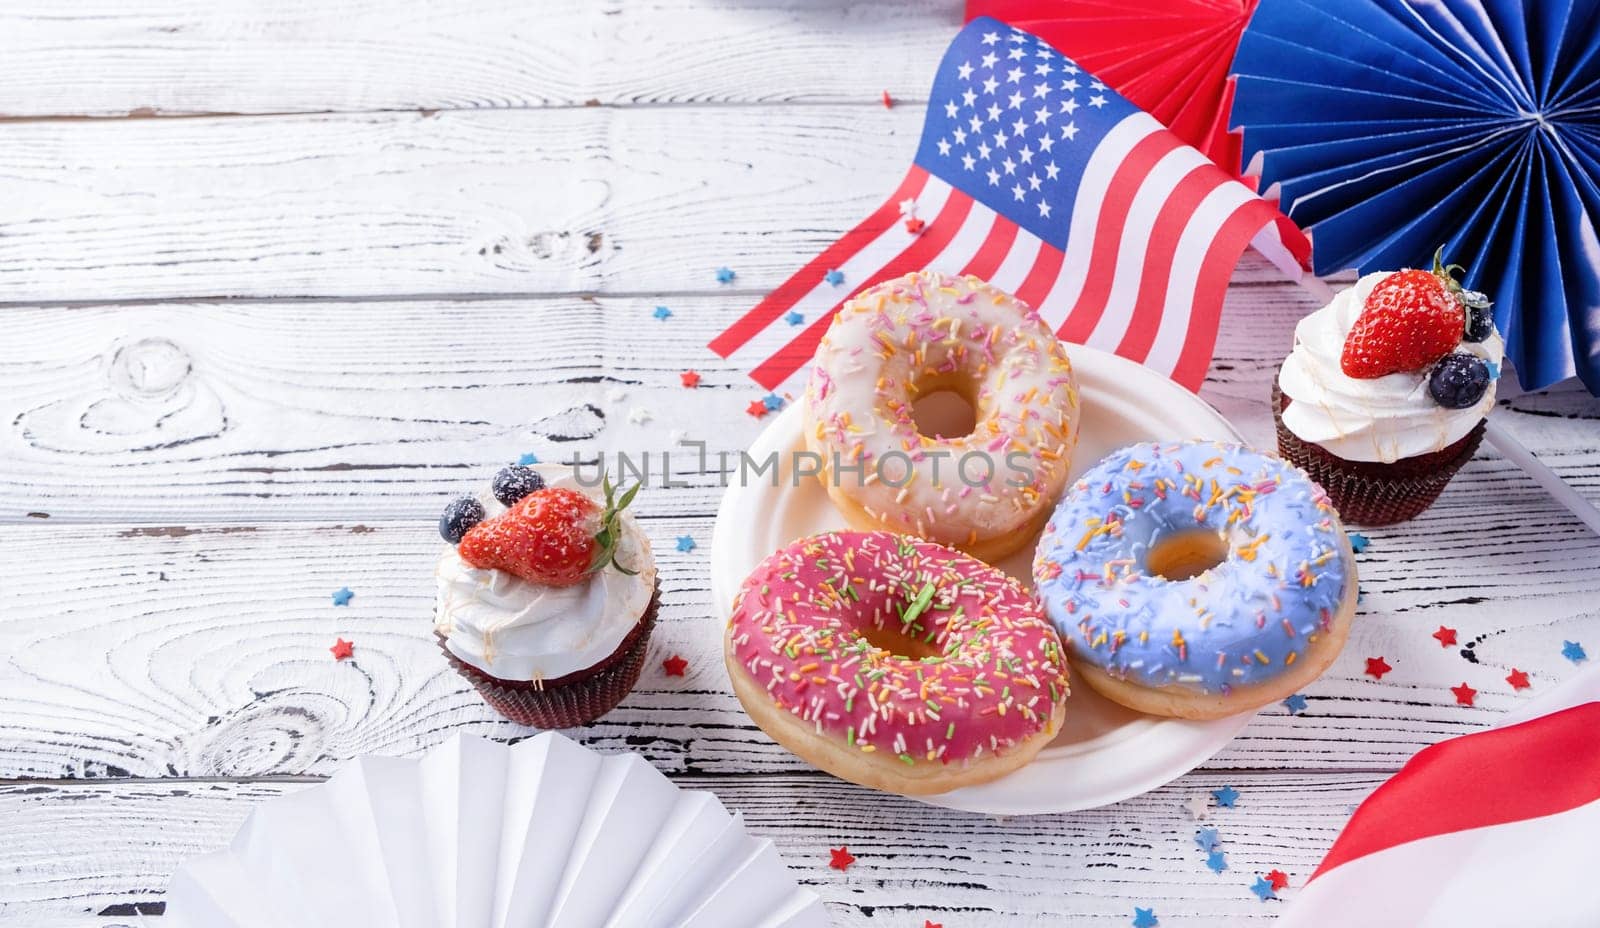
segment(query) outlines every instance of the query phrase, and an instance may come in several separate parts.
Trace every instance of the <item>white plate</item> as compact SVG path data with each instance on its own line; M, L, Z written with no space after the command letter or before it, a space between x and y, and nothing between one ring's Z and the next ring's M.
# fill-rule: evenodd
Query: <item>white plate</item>
M1252 712L1206 723L1159 718L1125 709L1078 682L1072 690L1062 731L1028 766L991 783L920 798L935 805L999 816L1073 811L1110 804L1162 786L1211 757L1248 724ZM766 555L803 536L848 527L817 479L792 480L792 451L802 449L801 410L796 402L767 427L749 451L757 463L776 451L780 460L777 487L769 476L753 477L745 487L732 477L716 518L711 548L711 572L714 601L725 620L740 583ZM1134 362L1084 346L1067 346L1081 389L1082 412L1079 443L1073 457L1073 478L1114 449L1142 440L1204 439L1242 441L1234 427L1205 402L1168 379ZM999 565L1031 587L1032 544Z

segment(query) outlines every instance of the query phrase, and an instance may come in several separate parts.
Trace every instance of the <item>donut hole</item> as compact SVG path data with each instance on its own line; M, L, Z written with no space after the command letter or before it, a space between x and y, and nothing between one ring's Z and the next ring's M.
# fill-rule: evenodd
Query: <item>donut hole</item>
M875 648L887 652L895 658L917 661L925 657L938 656L941 652L935 644L906 633L898 627L879 627L868 624L854 631L858 637L864 639Z
M1229 545L1220 533L1202 529L1195 529L1170 533L1152 542L1146 557L1146 573L1172 581L1187 580L1221 564L1228 557Z
M941 387L918 396L912 403L912 420L919 434L935 439L952 439L966 437L974 432L977 422L977 415L974 403L965 393L953 387Z

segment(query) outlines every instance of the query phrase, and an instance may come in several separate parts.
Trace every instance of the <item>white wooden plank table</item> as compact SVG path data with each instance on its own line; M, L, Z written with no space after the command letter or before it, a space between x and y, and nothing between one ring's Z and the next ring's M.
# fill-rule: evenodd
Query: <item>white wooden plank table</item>
M877 204L909 162L933 65L959 20L959 4L677 0L572 4L446 0L312 2L25 0L0 8L0 733L0 922L33 925L123 925L160 912L164 880L181 859L223 844L253 804L325 776L362 752L416 754L459 730L512 739L529 731L497 719L444 664L428 634L437 510L520 454L671 449L680 433L717 451L745 448L761 427L743 408L762 391L703 345L769 288ZM1265 923L1280 910L1247 891L1256 874L1279 867L1300 884L1355 804L1421 746L1483 726L1525 698L1502 681L1513 665L1530 673L1534 693L1571 673L1562 640L1600 641L1600 542L1487 448L1418 521L1367 535L1361 616L1343 658L1311 689L1303 716L1270 706L1214 760L1168 787L1103 810L998 821L868 792L812 771L764 737L736 706L721 666L705 558L719 489L713 475L643 493L637 506L661 553L664 608L653 651L689 658L687 676L667 678L654 662L623 707L577 735L601 749L638 751L686 786L713 790L780 845L797 877L818 890L838 925L1128 925L1134 905L1154 907L1165 926ZM1271 443L1267 388L1309 299L1250 258L1235 275L1206 397L1260 445ZM1565 386L1501 401L1498 419L1590 499L1600 499L1600 404ZM1236 808L1214 811L1231 869L1214 875L1193 843L1189 800L1226 784L1242 793ZM828 847L847 844L858 859L846 873L827 869ZM335 663L326 650L337 635L356 642L355 659ZM1479 690L1475 707L1458 706L1448 687L1466 681ZM1440 623L1459 629L1459 646L1444 649L1429 635ZM1395 667L1380 682L1362 673L1370 655ZM693 393L677 384L689 367L705 377ZM329 602L341 585L357 593L345 609ZM680 554L670 542L685 533L701 548Z

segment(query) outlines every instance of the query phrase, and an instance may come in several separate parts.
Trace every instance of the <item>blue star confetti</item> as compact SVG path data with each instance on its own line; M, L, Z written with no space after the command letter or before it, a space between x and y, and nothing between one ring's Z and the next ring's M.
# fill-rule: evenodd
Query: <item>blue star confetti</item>
M719 283L726 284L732 282L736 276L735 272L725 266L717 269L716 274L716 278Z
M343 587L332 594L332 601L335 606L347 606L355 594L347 587Z
M785 319L788 324L792 326L797 326L802 325L805 321L805 316L797 311L791 311L785 315Z
M667 307L663 305L659 305L655 307L653 315L657 320L666 320L672 316L672 311Z
M1277 897L1271 883L1262 877L1258 876L1254 884L1250 885L1250 890L1263 902L1269 900L1278 898Z
M1225 786L1220 789L1212 791L1211 795L1219 807L1232 808L1240 794L1230 786Z
M1370 544L1370 539L1360 533L1350 533L1348 537L1352 548L1353 552L1359 554L1366 550Z
M1291 715L1300 715L1307 709L1307 699L1301 694L1296 693L1291 695L1283 700L1282 703Z
M1587 657L1585 650L1579 642L1571 641L1564 641L1562 651L1562 656L1575 664L1585 661Z
M690 535L681 535L676 537L676 551L685 553L693 551L697 546L695 541Z
M774 393L770 393L765 397L761 401L769 411L777 411L783 408L785 400Z
M830 269L824 276L824 280L829 284L833 286L838 286L844 282L844 275L838 269Z
M1217 850L1213 850L1208 856L1206 862L1206 866L1214 872L1220 873L1228 869L1224 852Z
M539 463L539 458L537 454L532 452L528 452L521 455L518 460L518 464L526 466L529 465L534 465Z
M1132 923L1135 928L1157 928L1159 921L1154 913L1153 908L1143 908L1135 907L1135 913Z
M1205 827L1198 830L1194 839L1197 846L1203 851L1211 851L1217 848L1222 842L1216 828Z

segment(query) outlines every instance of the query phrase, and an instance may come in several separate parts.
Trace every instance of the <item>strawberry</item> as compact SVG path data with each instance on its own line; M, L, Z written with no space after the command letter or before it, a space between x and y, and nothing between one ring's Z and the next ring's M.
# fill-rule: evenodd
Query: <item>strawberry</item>
M1382 279L1367 296L1362 312L1348 333L1341 355L1341 368L1346 375L1358 379L1372 379L1399 372L1418 371L1429 367L1452 351L1463 338L1467 318L1460 285L1451 273L1457 267L1441 265L1442 249L1436 254L1433 271L1410 269L1396 272Z
M614 560L620 532L620 513L631 502L638 489L637 484L615 500L613 486L605 480L605 507L586 495L570 488L546 487L526 495L503 513L475 525L463 537L457 549L464 561L477 568L504 570L524 579L550 586L571 586L610 564L626 574L635 573Z

